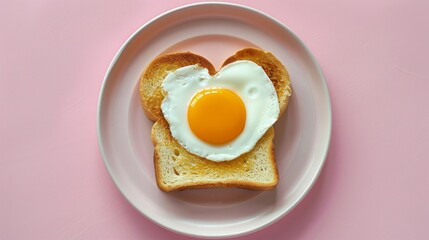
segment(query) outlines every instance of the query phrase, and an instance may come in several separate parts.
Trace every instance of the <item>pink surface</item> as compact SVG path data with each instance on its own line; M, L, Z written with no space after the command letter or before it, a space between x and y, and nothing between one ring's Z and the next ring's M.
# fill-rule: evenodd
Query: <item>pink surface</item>
M331 94L333 114L333 128L331 146L325 167L318 181L307 197L290 214L267 228L239 239L425 239L429 236L429 189L429 109L428 105L429 73L428 63L429 49L428 15L429 1L348 1L330 0L326 1L234 1L256 8L273 16L294 30L314 53L326 76ZM96 130L96 113L99 91L106 69L118 49L130 34L150 19L167 10L194 1L171 1L157 4L147 1L3 1L0 5L0 115L0 239L186 239L190 238L167 231L151 222L131 207L115 187L103 164L98 148Z

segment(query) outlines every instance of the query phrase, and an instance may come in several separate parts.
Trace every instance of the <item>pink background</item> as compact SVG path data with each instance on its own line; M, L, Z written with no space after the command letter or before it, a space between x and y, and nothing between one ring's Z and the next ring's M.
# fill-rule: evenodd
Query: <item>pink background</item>
M429 34L429 2L424 0L365 1L305 1L232 1L253 7L272 15L295 31L313 52L325 73L332 98L333 126L331 146L325 167L318 181L307 197L288 215L267 228L240 239L429 239L429 234ZM100 87L107 67L118 49L129 35L150 19L165 11L194 1L129 1L98 0L88 1L56 1L52 0L22 1L3 0L0 4L0 190L0 239L190 239L165 230L148 220L131 207L115 187L103 164L98 148L96 130L96 111Z

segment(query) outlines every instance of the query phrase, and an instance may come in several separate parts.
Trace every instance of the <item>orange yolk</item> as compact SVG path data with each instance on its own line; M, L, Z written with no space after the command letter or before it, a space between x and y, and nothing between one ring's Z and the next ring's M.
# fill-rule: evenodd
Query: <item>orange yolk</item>
M188 109L188 123L193 133L200 139L210 144L219 145L225 144L233 140L243 131L246 120L246 110L243 102L239 96L230 90L219 88L211 88L209 89L205 89L197 93L192 99Z

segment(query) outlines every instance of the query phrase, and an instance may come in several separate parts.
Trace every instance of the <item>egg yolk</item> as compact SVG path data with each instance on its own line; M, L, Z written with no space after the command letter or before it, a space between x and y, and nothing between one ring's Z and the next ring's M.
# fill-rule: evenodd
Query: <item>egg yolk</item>
M212 88L208 89L205 89L195 94L190 103L188 109L188 123L193 133L200 139L210 144L219 145L225 144L233 140L243 131L246 120L246 110L243 102L239 96L233 92L227 89L217 88Z

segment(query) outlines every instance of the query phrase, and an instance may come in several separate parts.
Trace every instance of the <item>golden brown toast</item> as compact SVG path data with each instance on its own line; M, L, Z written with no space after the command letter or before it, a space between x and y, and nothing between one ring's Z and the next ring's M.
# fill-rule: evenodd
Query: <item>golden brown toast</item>
M140 90L142 106L147 117L156 122L153 126L151 136L154 146L154 160L156 179L159 188L164 191L170 191L197 188L220 187L238 187L242 188L266 190L274 188L278 182L278 174L273 145L274 131L273 127L269 128L252 150L233 160L222 162L213 162L190 153L177 142L171 135L167 121L163 117L160 107L166 93L162 89L161 84L168 73L184 66L197 64L208 69L210 74L214 75L216 71L211 63L203 57L189 52L175 53L163 55L152 61L142 74L140 81ZM272 54L259 49L247 48L239 51L224 62L223 66L238 60L250 60L261 66L272 81L278 96L281 115L285 111L291 91L289 76L285 67Z
M190 153L184 148L172 137L166 119L161 119L154 124L151 135L155 148L154 154L155 172L158 186L161 190L166 191L179 190L197 188L220 187L238 187L250 189L268 190L273 188L278 183L278 175L274 152L274 146L273 142L274 134L274 130L272 126L259 141L252 150L231 161L216 162L205 159Z

